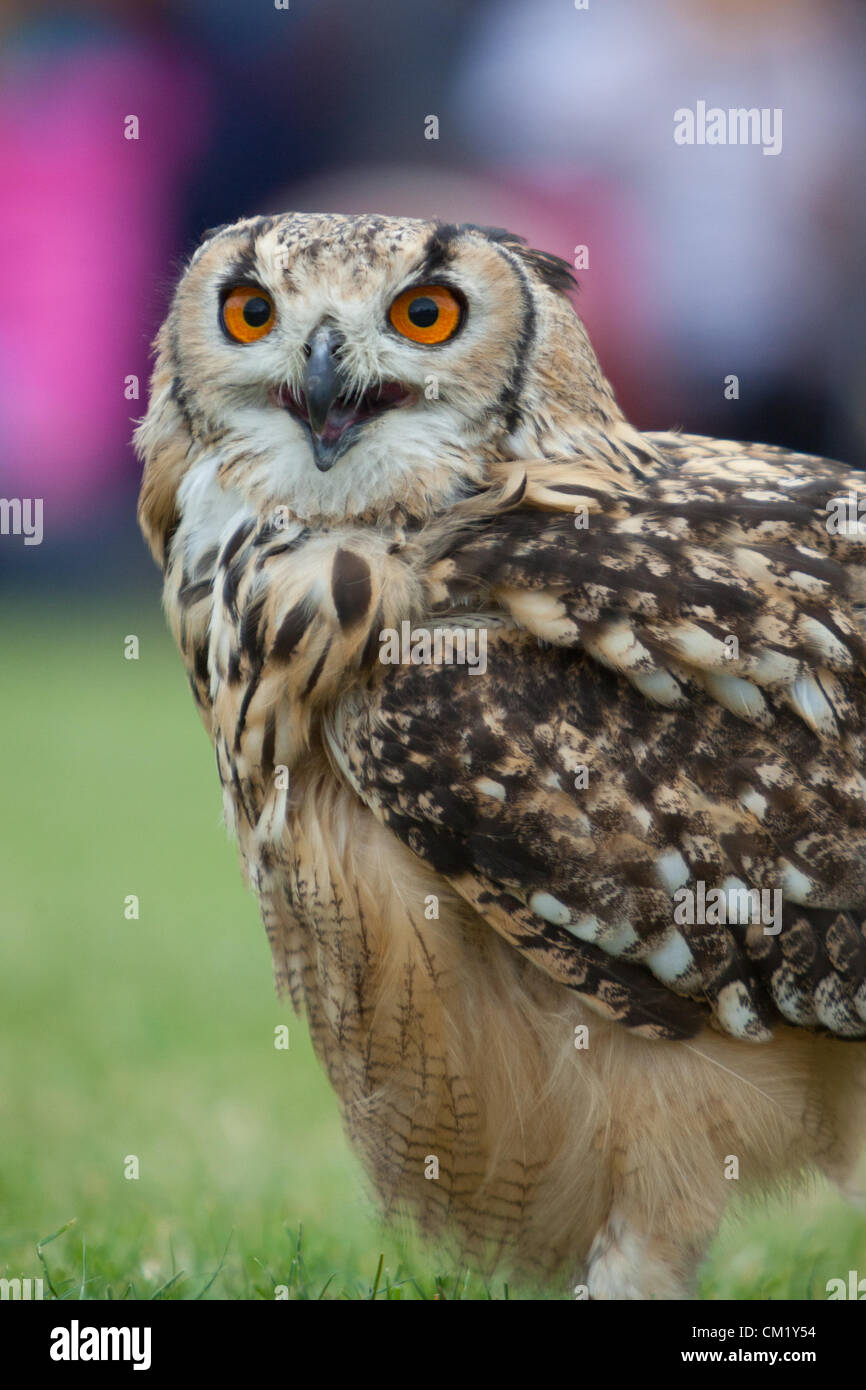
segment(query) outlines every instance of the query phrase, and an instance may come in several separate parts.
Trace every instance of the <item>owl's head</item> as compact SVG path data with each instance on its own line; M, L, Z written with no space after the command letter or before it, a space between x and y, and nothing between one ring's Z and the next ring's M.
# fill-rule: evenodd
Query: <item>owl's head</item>
M209 233L184 272L159 337L149 407L134 442L146 465L140 511L144 531L158 554L178 513L178 492L189 472L207 473L210 486L242 495L257 507L283 504L302 520L373 519L402 507L409 515L428 516L482 481L489 460L572 453L579 449L581 430L615 430L623 419L568 297L574 279L565 261L528 248L517 237L498 229L385 217L288 214L238 222Z

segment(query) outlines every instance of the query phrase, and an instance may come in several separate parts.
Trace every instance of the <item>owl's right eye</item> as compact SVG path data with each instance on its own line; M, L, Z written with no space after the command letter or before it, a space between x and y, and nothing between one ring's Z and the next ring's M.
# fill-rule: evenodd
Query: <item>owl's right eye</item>
M221 309L222 321L226 331L233 340L244 344L256 341L266 336L272 329L276 320L276 312L272 298L266 291L252 286L235 286L224 296Z

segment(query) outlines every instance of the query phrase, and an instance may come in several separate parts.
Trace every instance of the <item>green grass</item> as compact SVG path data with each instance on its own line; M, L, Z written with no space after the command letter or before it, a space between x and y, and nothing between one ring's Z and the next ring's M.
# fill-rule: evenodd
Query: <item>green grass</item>
M532 1290L483 1280L416 1246L406 1232L382 1231L341 1131L336 1104L312 1054L304 1026L273 995L269 952L254 902L241 883L234 850L221 829L218 785L209 746L192 706L179 661L147 595L106 613L35 610L20 616L4 640L4 833L0 840L0 1275L45 1278L62 1298L273 1298L281 1285L291 1298L527 1298ZM703 1275L705 1298L823 1298L826 1280L866 1266L866 1222L822 1186L796 1201L741 1208L726 1224ZM125 634L141 637L140 661L123 660ZM124 919L124 898L140 897L140 920ZM274 1049L274 1027L289 1026L290 1049ZM129 1154L140 1161L137 1181L123 1176Z

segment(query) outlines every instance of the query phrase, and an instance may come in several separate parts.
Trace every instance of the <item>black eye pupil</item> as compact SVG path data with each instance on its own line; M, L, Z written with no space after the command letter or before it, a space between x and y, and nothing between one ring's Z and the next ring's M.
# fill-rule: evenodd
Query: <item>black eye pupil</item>
M268 321L271 315L271 306L268 300L260 296L256 296L249 299L246 303L243 310L243 318L248 325L255 328L264 326Z
M420 328L430 327L435 323L439 315L439 309L435 301L427 296L419 296L411 301L408 307L407 316L413 325Z

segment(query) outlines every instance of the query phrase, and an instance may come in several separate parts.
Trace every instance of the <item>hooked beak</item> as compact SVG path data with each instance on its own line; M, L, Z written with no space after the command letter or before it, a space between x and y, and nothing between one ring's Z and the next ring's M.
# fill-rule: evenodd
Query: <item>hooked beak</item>
M416 392L400 382L383 382L358 396L349 392L349 384L341 368L338 352L344 338L334 327L322 323L305 343L306 363L298 392L287 384L272 393L274 403L286 409L305 426L309 436L315 465L320 472L327 472L352 447L364 425L387 410L416 401Z
M342 429L328 431L328 418L331 408L347 386L340 370L337 351L343 340L335 328L320 326L305 346L308 355L306 368L302 380L302 386L316 467L323 472L328 471L335 462Z

